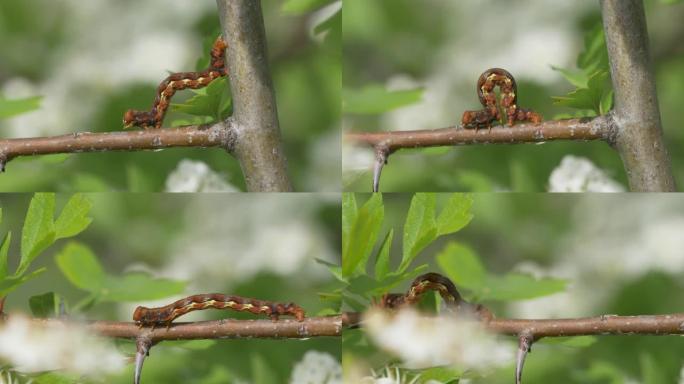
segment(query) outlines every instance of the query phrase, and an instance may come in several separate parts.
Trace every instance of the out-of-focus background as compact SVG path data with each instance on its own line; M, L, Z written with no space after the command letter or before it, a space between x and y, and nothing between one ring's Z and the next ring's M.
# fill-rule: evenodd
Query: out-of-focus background
M130 321L136 305L161 306L191 294L217 292L267 300L297 303L305 309L308 316L314 316L327 306L316 293L330 289L334 278L315 258L336 264L340 263L340 225L339 194L262 194L258 196L215 194L143 194L109 193L86 195L93 205L90 215L94 221L84 232L70 240L60 240L37 258L30 270L46 267L47 271L8 294L4 310L13 318L22 313L29 315L28 297L52 291L62 296L67 302L68 315L75 320L105 320ZM340 344L339 338L313 338L306 340L275 340L245 339L162 343L154 347L144 366L143 383L226 383L230 382L283 383L294 377L304 378L312 371L326 372L327 364L339 370ZM59 255L68 252L74 241L90 249L111 280L138 273L180 282L186 286L173 295L161 294L158 300L127 300L126 296L156 295L150 292L130 292L116 299L101 291L94 305L88 305L89 292L76 287L62 270ZM14 271L19 259L22 225L31 196L27 194L0 194L3 221L0 227L2 237L10 229L14 235L9 251L9 272ZM0 360L7 364L6 356L34 356L30 362L42 369L50 368L52 359L69 361L79 344L72 340L53 343L52 348L63 348L62 356L54 356L41 363L44 350L26 351L31 345L17 345L1 347ZM253 319L262 317L235 311L208 310L191 312L178 321L191 321L227 318ZM133 365L128 363L124 369L105 380L114 383L131 383ZM130 356L136 350L132 342L118 341L114 347L123 356ZM69 196L61 193L57 197L57 212L61 211ZM116 290L136 290L131 286L115 286ZM138 286L151 291L153 283ZM3 329L1 338L7 340L7 331ZM112 371L110 366L98 375ZM162 292L170 289L157 285Z
M498 317L531 318L556 318L592 316L606 314L628 315L678 313L684 311L684 240L681 235L684 230L684 200L681 196L645 195L475 194L473 198L472 221L456 234L442 236L422 250L413 265L429 264L427 271L445 273L444 264L463 279L456 284L466 298L483 303ZM525 365L523 383L627 383L648 382L677 383L684 374L684 346L681 337L627 336L606 336L593 339L575 338L535 343ZM465 363L467 368L477 368L468 383L508 383L513 382L515 339L502 336L496 344L485 345L475 337L466 337L464 349L484 360ZM394 240L390 256L392 269L400 264L403 233L411 199L410 195L384 194L384 224L379 235L381 241L389 229L394 228ZM429 333L425 328L403 324L392 336L396 344L403 334L406 340L400 356L429 356L436 361L443 361L438 352L447 342L449 331L434 331L434 340L418 340L407 331ZM405 366L410 360L396 360L393 353L367 354L366 348L344 347L344 354L371 366L378 376L388 376L381 362ZM461 285L477 280L486 274L484 287L477 293ZM449 196L440 193L437 198L437 213L444 207ZM405 292L412 280L408 279L391 292ZM370 195L355 194L360 207ZM484 267L484 271L474 267L470 254ZM468 356L460 356L458 361L468 360ZM371 375L367 369L362 375Z
M459 124L463 110L481 109L475 91L477 78L486 68L501 67L510 71L517 80L520 106L541 112L545 119L568 117L581 111L553 104L552 96L564 96L576 88L551 66L578 73L578 64L590 56L601 59L600 68L605 68L605 48L600 43L600 6L596 1L536 0L522 2L501 0L427 0L418 4L410 0L344 0L343 49L344 129L348 131L382 131L442 128ZM382 174L381 189L385 191L478 191L509 190L531 192L550 190L619 190L627 188L626 177L617 152L600 142L553 142L540 145L485 145L400 151L392 155ZM684 51L682 47L684 3L667 0L645 0L646 14L666 145L670 153L677 183L684 183L684 154L680 149L684 144L680 106L684 100ZM346 146L343 153L344 189L350 191L370 191L373 151ZM572 185L590 183L598 177L599 185ZM577 160L585 157L590 163ZM551 175L557 169L556 179Z
M157 85L170 72L193 71L220 29L215 0L188 1L179 0L67 1L29 0L25 1L4 1L0 5L0 98L15 99L42 96L39 110L0 121L0 137L9 138L56 135L82 131L105 132L121 130L123 113L127 108L151 108ZM338 24L340 4L330 0L307 6L294 1L263 0L263 7L270 65L275 86L284 149L295 189L302 191L340 191L340 53ZM220 149L170 149L159 152L84 154L21 159L14 160L0 179L0 191L54 190L59 191L186 191L245 189L239 163ZM164 126L187 124L192 116L176 112L167 114ZM172 103L179 103L193 95L184 90L173 98ZM328 32L321 32L320 23L327 23Z

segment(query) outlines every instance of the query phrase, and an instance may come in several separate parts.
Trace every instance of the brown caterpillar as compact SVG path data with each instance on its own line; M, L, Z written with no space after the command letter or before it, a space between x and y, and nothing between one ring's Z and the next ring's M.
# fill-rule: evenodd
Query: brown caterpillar
M388 293L383 295L379 304L381 308L395 309L407 305L414 305L418 303L422 294L430 290L437 291L443 299L448 307L452 308L458 311L470 311L477 314L480 319L489 320L494 317L489 310L481 305L474 305L464 300L451 280L441 274L435 273L426 273L415 278L408 290L406 294Z
M506 114L508 126L512 126L517 121L529 121L535 124L542 122L542 115L528 109L519 108L517 104L517 86L514 77L506 70L499 68L490 68L483 72L480 76L477 83L477 91L480 103L484 106L484 110L472 111L464 111L461 122L464 128L471 128L490 127L493 122L497 120L501 120L501 116L497 102L496 95L493 91L494 87L498 86L501 94L501 100L500 105Z
M150 111L140 111L129 109L124 114L123 120L124 128L129 128L135 126L141 127L145 129L152 128L161 128L164 117L170 103L170 99L177 91L189 88L192 89L198 89L206 86L214 80L227 74L225 59L226 42L219 36L214 43L210 54L211 58L209 67L203 71L199 72L187 72L173 73L161 82L157 89L155 101Z
M192 311L210 308L221 309L229 308L238 311L246 311L255 314L264 314L270 316L272 320L277 321L280 315L290 315L295 317L299 321L303 321L305 317L305 312L301 307L293 303L281 303L221 294L219 293L214 293L210 294L202 294L194 295L184 298L162 307L150 308L140 306L136 308L133 314L133 321L140 326L152 326L152 327L164 325L169 327L172 321L178 317Z

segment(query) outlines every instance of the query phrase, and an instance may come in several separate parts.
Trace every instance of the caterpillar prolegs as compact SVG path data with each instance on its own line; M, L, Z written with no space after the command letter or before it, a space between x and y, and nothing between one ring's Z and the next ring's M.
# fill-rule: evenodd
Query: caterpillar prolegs
M499 68L490 68L483 72L480 76L477 82L477 91L479 100L485 109L476 111L465 111L462 116L462 124L464 128L471 128L490 127L493 122L501 119L501 116L494 89L497 85L500 89L501 99L500 105L506 115L508 127L514 125L516 121L529 121L536 124L542 122L542 115L528 109L519 108L517 104L517 85L513 76L506 70Z
M173 320L183 315L192 311L210 308L221 309L231 309L237 311L244 311L256 314L263 314L268 316L275 321L282 315L288 315L293 316L299 321L303 321L305 317L305 312L301 307L294 303L283 303L260 300L216 293L193 295L176 301L163 307L151 308L140 306L136 308L133 314L133 321L141 326L169 326Z
M208 68L200 72L187 72L173 73L161 82L157 89L155 101L150 111L140 111L129 109L124 113L123 122L125 128L136 126L146 129L151 128L161 128L162 123L166 112L170 104L170 99L177 91L189 88L192 89L198 89L206 86L214 80L227 74L225 59L226 42L219 36L214 43L210 53L210 63Z

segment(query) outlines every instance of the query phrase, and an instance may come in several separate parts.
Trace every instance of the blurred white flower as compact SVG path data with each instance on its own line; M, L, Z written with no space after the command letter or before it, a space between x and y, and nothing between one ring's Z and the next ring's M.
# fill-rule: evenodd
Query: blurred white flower
M679 384L684 384L684 366L683 364L681 371L680 370L680 375Z
M237 198L226 198L225 194L210 194L194 200L186 207L184 221L188 228L177 238L169 249L173 250L168 258L169 263L164 269L163 276L193 281L193 289L214 289L250 280L257 273L268 272L283 276L297 274L304 282L311 278L324 279L330 277L327 269L313 261L318 258L339 264L339 251L332 248L329 240L320 226L320 210L333 196L338 202L340 194L242 194Z
M557 242L555 264L542 269L544 275L568 279L571 283L568 290L551 296L514 303L509 306L517 317L554 317L585 316L602 307L605 300L614 294L612 289L621 286L621 282L632 280L654 271L677 276L684 274L684 237L684 206L679 198L662 195L644 195L636 199L631 195L590 195L579 199L572 213L573 230Z
M76 326L57 323L48 323L38 326L25 316L13 315L0 326L0 360L13 366L15 370L22 372L35 372L57 370L62 370L85 375L101 375L120 371L124 367L125 361L123 357L112 344L91 334L84 329Z
M308 158L308 168L307 172L309 176L306 181L306 190L311 191L332 192L341 190L341 171L340 167L341 157L341 136L339 127L335 127L319 137L314 145L310 146Z
M307 351L301 361L297 362L292 372L290 380L290 384L342 384L342 369L340 361L330 354L316 351Z
M339 0L323 7L316 11L311 13L307 21L307 28L312 39L320 43L324 40L327 33L316 33L315 28L320 24L328 19L342 8L342 2L343 1Z
M366 313L365 318L366 328L370 336L378 346L401 358L407 368L416 369L438 366L457 366L463 369L481 370L510 363L514 356L514 348L509 344L501 341L487 331L476 321L455 318L451 316L425 316L412 309L404 309L393 315L381 310L372 310Z
M586 158L567 155L561 161L560 165L553 170L549 179L549 192L625 192L625 187L613 180Z
M206 163L199 161L195 161L184 159L179 162L175 170L168 175L166 182L166 192L178 192L182 193L205 192L238 192L236 188L227 182L218 174L212 171Z

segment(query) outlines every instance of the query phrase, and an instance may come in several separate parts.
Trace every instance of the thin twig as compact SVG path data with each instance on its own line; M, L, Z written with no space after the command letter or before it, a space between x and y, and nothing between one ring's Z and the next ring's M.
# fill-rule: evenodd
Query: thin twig
M304 338L326 336L341 336L342 320L341 315L325 317L309 317L300 322L292 319L281 319L277 321L267 320L247 320L225 319L214 321L186 322L172 323L169 328L163 327L140 327L132 322L94 321L86 325L90 330L105 337L133 339L144 337L155 343L160 341L171 340L247 338ZM33 321L42 324L48 324L52 322L64 322L60 320L45 320L37 319Z
M506 335L517 336L525 332L529 332L537 339L544 337L557 337L591 335L684 335L684 313L674 313L676 314L626 316L608 315L580 318L558 319L522 319L494 318L484 323L485 328L492 332ZM344 327L356 327L360 325L361 313L355 312L349 312L342 315Z
M98 152L111 151L129 151L152 150L176 147L222 147L230 151L233 147L235 142L235 132L230 120L223 123L211 125L189 126L178 128L150 129L146 130L95 133L85 132L49 137L6 139L0 139L0 168L4 169L5 163L17 157L64 153Z

